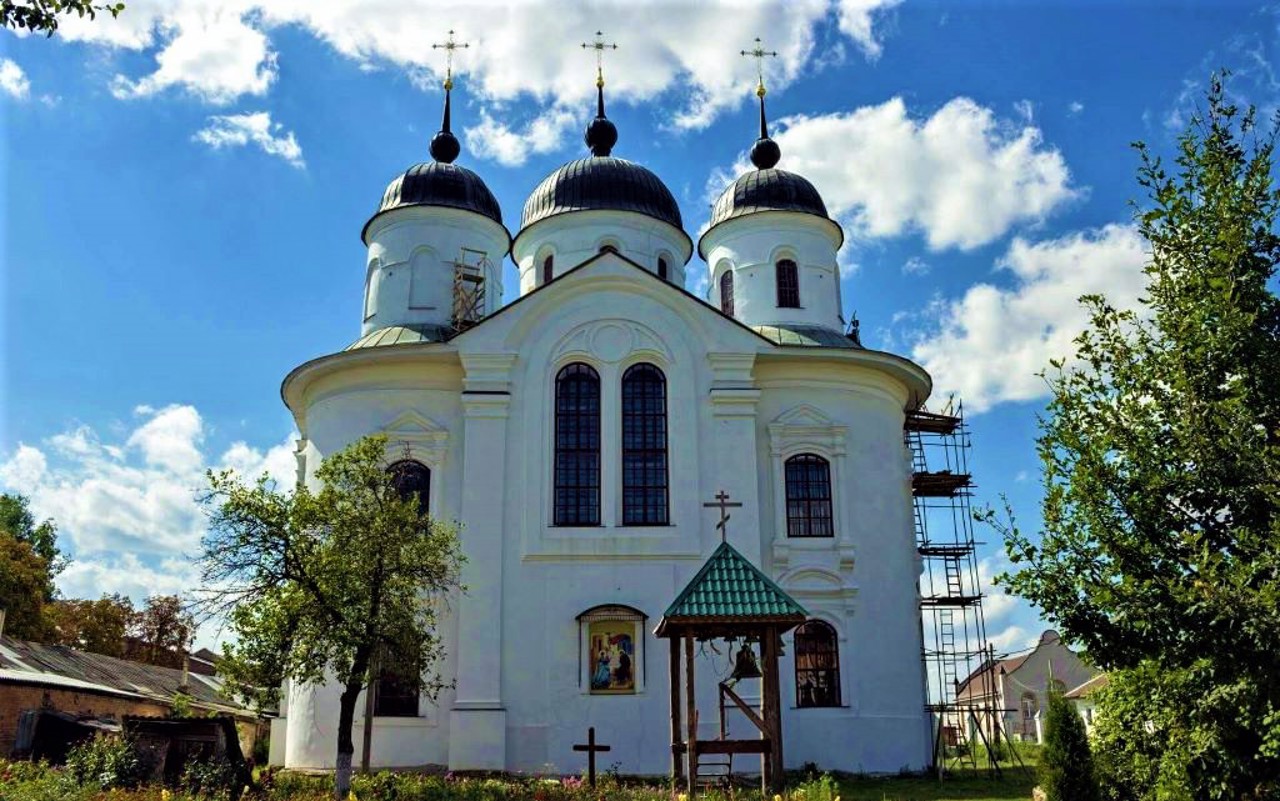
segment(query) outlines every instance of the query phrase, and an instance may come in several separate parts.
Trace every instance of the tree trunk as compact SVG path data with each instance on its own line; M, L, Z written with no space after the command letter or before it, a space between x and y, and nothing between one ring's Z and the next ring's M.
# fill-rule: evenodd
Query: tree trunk
M354 746L352 735L354 714L357 699L362 687L360 681L346 683L340 698L337 756L335 774L335 800L344 801L350 795Z

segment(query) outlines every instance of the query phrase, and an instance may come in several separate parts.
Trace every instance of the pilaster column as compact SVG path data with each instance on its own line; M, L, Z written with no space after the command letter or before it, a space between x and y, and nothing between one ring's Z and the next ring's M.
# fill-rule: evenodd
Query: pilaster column
M761 567L761 540L759 520L759 487L757 449L757 407L761 392L756 387L751 374L755 358L753 354L712 354L707 355L713 372L710 396L713 420L710 486L703 486L704 501L711 499L718 490L722 489L743 506L731 512L728 540L741 554ZM708 525L704 525L704 531L715 531Z
M503 770L506 766L506 714L502 697L502 624L507 424L510 402L509 371L516 358L514 354L461 355L465 374L462 401L464 415L462 513L465 526L461 532L462 550L466 558L461 578L468 591L459 598L456 695L450 718L449 768L456 770Z

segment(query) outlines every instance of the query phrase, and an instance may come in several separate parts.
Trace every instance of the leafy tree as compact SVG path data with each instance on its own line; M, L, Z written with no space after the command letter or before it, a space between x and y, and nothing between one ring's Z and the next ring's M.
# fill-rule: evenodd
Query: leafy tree
M47 633L47 623L44 616L45 604L45 591L48 581L48 562L36 553L29 542L19 540L6 532L0 532L0 608L6 612L3 633L17 639L43 641Z
M86 0L0 0L0 26L13 29L25 29L35 32L43 32L49 37L55 33L59 25L59 16L73 13L82 18L86 15L93 20L98 12L108 12L114 19L125 8L123 3L96 5Z
M1100 797L1091 751L1083 721L1071 703L1061 692L1051 690L1049 694L1044 745L1040 755L1040 782L1048 801L1099 801Z
M1280 302L1271 290L1280 250L1275 224L1280 202L1272 177L1275 130L1258 132L1253 110L1241 111L1226 100L1221 79L1215 75L1203 109L1180 138L1176 168L1168 168L1141 143L1139 179L1151 203L1135 217L1150 247L1145 300L1138 312L1118 310L1097 295L1083 298L1092 320L1077 340L1077 362L1054 362L1047 378L1053 393L1037 444L1043 464L1045 530L1036 543L1011 521L1000 523L1011 559L1021 566L1002 583L1029 600L1125 687L1145 688L1145 710L1128 719L1118 747L1155 759L1155 775L1181 778L1184 797L1199 799L1262 799L1280 795L1280 462ZM1139 776L1126 791L1133 798L1178 797Z
M47 578L41 595L46 602L52 600L56 594L54 579L65 567L67 562L56 545L57 528L53 520L47 519L37 525L29 507L29 499L21 495L0 494L0 531L18 540L29 544L35 554L45 561Z
M48 641L80 650L116 657L124 657L126 633L137 614L130 599L119 594L105 595L95 601L84 599L59 599L46 606L45 613L51 630Z
M456 529L421 514L418 497L402 497L386 468L386 437L368 437L329 457L315 472L322 488L313 494L304 484L288 495L277 491L266 476L247 486L229 472L209 473L211 521L200 558L204 586L218 588L207 592L203 606L208 613L225 612L237 642L228 648L222 667L236 687L259 688L258 699L273 700L283 679L306 683L337 680L341 687L334 797L345 798L349 792L354 749L352 733L357 697L372 678L376 655L391 663L422 666L416 678L424 692L432 696L444 685L431 669L444 652L436 630L438 615L448 593L457 588L461 558Z
M125 657L133 660L166 667L178 668L182 666L183 658L193 639L197 628L194 616L178 595L158 595L148 597L143 609L133 614L129 620L126 634Z

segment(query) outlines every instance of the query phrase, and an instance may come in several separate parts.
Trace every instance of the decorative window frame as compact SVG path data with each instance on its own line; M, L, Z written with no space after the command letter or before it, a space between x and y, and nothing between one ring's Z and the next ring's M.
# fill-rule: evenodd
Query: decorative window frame
M852 537L846 522L852 518L847 505L852 493L844 491L847 473L847 441L848 427L833 420L817 408L808 404L800 404L786 411L769 424L771 470L773 478L774 516L773 559L778 566L784 568L790 561L792 551L838 551L840 570L853 569ZM791 457L802 454L815 454L827 460L830 472L834 537L787 538L785 462Z
M806 621L817 620L829 625L835 632L838 658L839 686L841 704L837 706L822 707L816 706L800 707L796 696L795 629L789 631L782 637L791 679L783 682L787 687L783 696L793 710L805 710L807 714L829 714L844 715L857 714L857 700L851 692L851 672L852 660L848 659L849 621L853 613L851 599L843 611L843 615L829 608L815 608L812 604L808 605L809 615Z
M406 410L383 427L381 433L388 437L384 453L388 465L403 459L411 459L421 463L429 469L431 473L428 504L429 514L436 519L446 519L448 511L444 503L446 476L444 468L447 456L449 435L448 430L430 418L414 410Z
M586 696L619 696L623 697L644 695L646 690L648 643L646 637L648 616L638 608L624 604L613 603L594 606L575 616L578 627L577 670L579 694ZM592 691L590 684L591 672L588 660L590 649L590 623L599 621L608 621L632 624L635 650L632 667L635 686L633 692L617 691Z

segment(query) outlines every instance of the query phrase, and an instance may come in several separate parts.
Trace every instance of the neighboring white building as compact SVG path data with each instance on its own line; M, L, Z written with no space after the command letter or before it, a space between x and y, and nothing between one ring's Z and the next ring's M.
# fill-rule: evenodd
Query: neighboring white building
M1071 703L1083 720L1087 733L1092 733L1097 717L1097 698L1096 693L1108 685L1108 677L1106 673L1099 673L1084 683L1066 692L1065 696Z
M950 727L963 726L964 736L969 742L978 742L977 727L981 726L983 735L990 741L993 727L984 711L994 709L1002 726L1003 737L1017 741L1042 742L1041 711L1047 711L1050 688L1065 693L1071 688L1079 688L1099 672L1066 646L1056 631L1046 630L1041 635L1035 647L1025 654L987 663L958 684L956 698L960 720L953 718L945 724Z
M299 429L299 476L311 484L321 460L368 433L389 436L389 458L427 495L431 515L461 522L465 587L444 625L445 675L457 683L433 701L401 692L389 679L378 692L372 739L372 765L571 772L583 769L585 756L572 750L592 725L623 773L665 774L671 762L666 645L651 633L664 611L719 543L715 510L703 507L721 489L736 501L728 540L809 611L813 620L786 636L782 675L786 763L852 771L889 772L926 767L932 748L925 703L909 463L903 441L904 410L919 408L931 390L926 371L900 355L865 349L845 332L836 255L844 236L808 180L776 168L778 148L763 132L751 155L756 166L726 190L696 248L710 266L711 304L683 289L694 246L672 194L648 168L608 155L618 133L604 115L603 95L587 136L593 155L555 170L529 197L513 241L494 198L477 174L452 163L460 148L447 127L432 141L433 162L414 166L393 182L362 235L368 247L362 336L347 348L302 364L285 378L282 393ZM290 686L273 734L273 761L294 768L328 768L335 762L338 686ZM732 669L728 651L708 646L697 669L704 708L714 708L714 684ZM520 298L502 306L502 265L510 251L518 269ZM751 736L741 718L729 722L735 737ZM739 689L758 698L758 681ZM702 740L718 727L704 719Z

